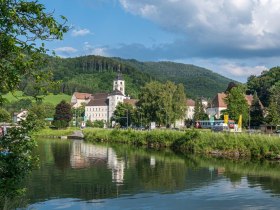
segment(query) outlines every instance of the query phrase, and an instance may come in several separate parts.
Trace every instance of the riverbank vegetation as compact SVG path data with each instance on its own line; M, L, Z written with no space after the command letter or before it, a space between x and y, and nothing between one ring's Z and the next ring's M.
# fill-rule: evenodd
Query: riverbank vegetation
M53 129L47 128L41 129L35 133L34 132L33 136L38 137L44 137L53 138L57 137L58 138L62 136L67 136L73 134L74 131L78 129L74 127L69 127L66 129Z
M184 132L169 130L138 131L132 130L120 130L90 129L84 129L85 141L96 142L105 142L129 144L137 146L145 146L156 149L165 148L171 148L176 151L185 154L199 154L231 158L257 158L276 159L280 158L280 138L277 136L270 136L258 134L254 135L235 133L223 133L203 132L196 130L188 130Z

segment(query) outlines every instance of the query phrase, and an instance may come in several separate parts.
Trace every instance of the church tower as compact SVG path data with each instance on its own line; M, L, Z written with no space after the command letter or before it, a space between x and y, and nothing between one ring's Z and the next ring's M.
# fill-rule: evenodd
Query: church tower
M119 64L118 73L116 77L113 82L113 91L115 90L119 90L125 97L125 82L120 71L120 66Z

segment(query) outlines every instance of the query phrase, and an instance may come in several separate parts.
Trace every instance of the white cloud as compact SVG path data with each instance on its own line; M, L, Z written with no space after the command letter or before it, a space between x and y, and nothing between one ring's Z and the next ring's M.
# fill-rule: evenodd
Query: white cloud
M235 77L244 77L246 78L250 76L251 75L260 75L262 71L266 70L268 68L265 66L246 66L240 65L242 66L232 63L227 63L229 64L222 65L220 68L224 70L227 74L230 74L234 76Z
M74 53L78 51L78 50L72 47L61 47L59 48L55 48L54 50L55 52L66 53Z
M179 62L188 64L192 64L209 69L210 69L219 74L232 79L242 82L246 82L249 76L254 75L259 76L263 71L268 69L267 63L272 63L278 59L279 59L279 57L277 58L269 59L265 59L266 63L261 63L256 64L256 60L259 60L259 58L249 59L209 59L195 58L179 60L174 60L175 62Z
M280 0L189 0L137 0L118 0L125 10L135 15L139 15L156 23L165 29L178 33L184 34L187 39L195 41L199 44L211 43L233 45L241 49L257 50L270 48L271 49L280 47L280 43L278 35L280 32Z
M107 48L105 47L97 47L92 45L88 42L84 42L84 46L83 48L86 54L96 55L103 56L109 56L108 51L107 53Z
M72 32L72 36L76 37L79 36L83 36L87 35L91 33L89 29L82 29L76 30L78 29L73 29Z

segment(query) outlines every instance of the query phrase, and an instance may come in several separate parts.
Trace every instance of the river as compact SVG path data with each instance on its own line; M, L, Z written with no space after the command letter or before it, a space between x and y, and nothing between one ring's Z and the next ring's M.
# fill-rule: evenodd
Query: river
M51 140L39 139L36 153L40 159L40 168L34 171L26 181L27 189L25 199L28 209L91 209L134 210L195 209L280 209L280 163L264 161L246 161L220 160L208 158L191 157L183 157L175 154L171 151L154 151L141 148L135 148L124 145L112 145L92 144L77 140Z

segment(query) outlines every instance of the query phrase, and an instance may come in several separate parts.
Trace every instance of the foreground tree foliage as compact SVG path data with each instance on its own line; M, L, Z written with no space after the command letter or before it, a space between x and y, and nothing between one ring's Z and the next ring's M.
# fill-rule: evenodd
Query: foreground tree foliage
M63 100L56 106L55 111L53 125L57 127L58 128L67 128L69 125L70 120L71 122L72 116L71 109L71 105L64 100Z
M17 207L12 205L14 205L16 199L24 193L24 188L22 188L21 183L22 181L29 172L37 166L37 157L32 154L33 149L36 145L36 141L29 137L31 133L37 130L37 126L36 121L34 115L30 114L25 121L22 121L19 127L10 128L8 132L5 136L0 138L0 203L0 209L13 209Z
M139 97L138 107L142 110L144 117L149 122L155 121L157 124L161 125L163 124L167 126L184 116L186 109L186 98L183 85L179 84L180 85L175 85L174 83L169 81L164 84L154 81L149 83L148 83L141 89L141 93Z
M51 80L52 74L46 71L40 71L41 66L45 63L44 54L48 51L44 46L44 41L56 39L62 39L63 33L67 31L68 27L64 25L66 21L65 17L61 16L61 24L54 18L52 13L47 13L44 6L37 1L13 0L0 0L0 105L3 105L4 101L3 95L18 88L22 79L26 78L33 82L35 89L39 90L40 94L45 94L50 85L54 84ZM33 169L36 157L31 154L36 144L29 136L36 126L36 121L31 113L23 123L18 127L11 128L5 136L1 137L0 144L1 155L0 160L0 209L13 209L18 207L12 205L9 201L13 199L23 191L20 185L25 176ZM32 96L37 100L41 100L41 96Z
M63 23L59 23L54 19L53 14L45 12L45 7L37 1L11 0L0 0L0 79L1 83L0 88L0 104L2 104L4 100L2 95L8 92L17 89L20 82L24 77L30 78L33 81L35 89L41 90L40 93L45 92L44 90L45 84L50 84L51 73L47 74L45 72L39 71L40 67L44 62L43 54L47 51L42 41L41 47L34 42L37 40L43 41L55 39L62 39L63 35L68 29L64 24L66 20L66 17L61 16Z

